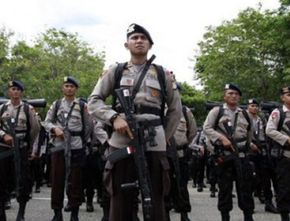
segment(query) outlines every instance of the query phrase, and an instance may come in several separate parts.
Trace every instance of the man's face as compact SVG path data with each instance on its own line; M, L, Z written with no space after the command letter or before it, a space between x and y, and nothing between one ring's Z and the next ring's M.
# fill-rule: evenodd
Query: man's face
M76 93L78 88L73 84L69 83L64 83L62 87L63 94L66 96L72 97L70 96L75 96Z
M281 98L282 102L288 106L290 106L290 93L286 93L282 95L281 94Z
M228 104L234 106L234 105L238 105L238 104L240 100L240 96L238 92L234 90L229 89L225 91L224 94L224 101Z
M256 104L249 104L248 107L248 111L252 114L256 115L257 114L259 110L259 106Z
M8 95L10 98L11 99L17 99L21 98L23 92L17 87L13 86L14 87L9 87L8 90Z
M131 35L130 35L126 43L125 42L125 47L130 51L132 55L141 56L139 55L143 56L146 55L151 47L151 45L148 39L144 34L140 33L135 33Z

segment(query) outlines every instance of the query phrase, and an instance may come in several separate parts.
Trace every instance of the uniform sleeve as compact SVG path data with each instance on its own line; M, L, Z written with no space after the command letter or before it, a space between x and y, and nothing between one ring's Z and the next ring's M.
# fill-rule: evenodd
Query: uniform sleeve
M182 108L181 101L178 90L174 90L172 87L172 81L169 75L166 74L166 78L167 98L166 102L167 106L167 110L165 120L166 118L166 126L165 131L166 141L170 141L169 140L173 135L179 123L180 119L182 115Z
M98 140L102 143L100 144L104 144L108 139L108 135L106 131L104 130L104 126L101 122L97 122L95 125L94 130L94 134L97 140Z
M197 133L197 128L196 121L191 111L187 108L187 112L188 124L188 136L187 138L189 143L191 143L193 139Z
M33 107L30 106L29 111L30 130L30 140L31 144L34 144L35 141L38 134L39 134L40 130L40 123L38 119L35 111Z
M84 125L85 137L85 141L89 141L91 133L92 133L93 129L93 124L92 117L90 116L88 112L88 108L87 104L85 104L84 109L83 118L84 116L84 123L83 127Z
M273 110L268 120L266 128L266 135L270 137L272 139L279 143L279 144L283 146L288 140L289 137L283 134L279 131L276 129L278 129L278 125L280 118L280 113L278 109L274 109L276 110Z
M56 100L50 107L48 111L45 119L43 123L43 125L45 129L49 134L53 128L57 127L57 126L54 122L54 115Z
M89 95L88 104L88 111L90 115L94 118L96 118L102 122L106 124L111 125L110 120L117 112L113 110L111 106L107 105L105 102L106 98L113 94L114 85L115 83L114 74L116 67L116 65L103 73L101 78L99 79L90 96Z
M222 134L218 132L214 129L215 125L215 122L218 115L219 109L219 107L215 107L209 112L203 126L203 130L206 137L213 143L215 143L222 135Z
M3 117L1 116L0 116L0 138L4 138L2 137L6 134L5 133L2 129L3 124L2 126L3 123L1 119ZM3 107L3 104L1 105L0 106L0 111Z

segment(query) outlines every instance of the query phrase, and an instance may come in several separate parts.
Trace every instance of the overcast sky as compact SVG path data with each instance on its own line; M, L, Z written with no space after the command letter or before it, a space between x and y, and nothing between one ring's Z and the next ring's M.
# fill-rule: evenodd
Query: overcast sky
M105 51L106 55L106 67L115 62L122 62L128 60L129 54L123 45L126 39L126 29L132 23L137 23L145 27L150 33L155 43L150 53L156 55L155 63L162 65L176 74L178 81L186 81L191 85L195 84L193 81L193 62L190 60L198 49L197 43L202 40L202 37L205 32L205 27L211 25L216 26L225 20L229 20L236 17L240 11L250 7L258 8L259 1L263 4L263 9L276 9L279 5L279 0L166 0L168 1L154 0L137 1L129 0L105 0L101 1L91 0L1 0L0 15L0 26L4 26L10 30L15 31L17 39L25 40L29 42L39 34L49 28L53 27L74 33L76 32L80 35L81 39L87 42L98 51Z

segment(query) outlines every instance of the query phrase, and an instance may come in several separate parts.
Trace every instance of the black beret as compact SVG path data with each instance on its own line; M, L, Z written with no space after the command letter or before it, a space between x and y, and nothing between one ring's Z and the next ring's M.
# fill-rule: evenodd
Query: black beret
M79 87L79 83L78 82L74 77L70 76L65 76L64 79L63 83L70 83L76 86L77 87Z
M227 84L225 84L224 90L230 90L228 89L234 90L238 92L241 97L242 95L242 93L238 86L231 83Z
M133 23L128 27L127 32L127 38L129 38L129 36L135 33L141 33L145 35L151 44L152 46L154 43L148 31L143 27L137 24Z
M248 104L254 104L259 105L258 101L254 98L248 100Z
M25 88L24 85L21 81L17 80L12 80L14 81L10 81L8 84L8 87L16 87L20 89L22 92Z
M290 93L290 86L285 87L281 88L280 93L282 95L286 93Z

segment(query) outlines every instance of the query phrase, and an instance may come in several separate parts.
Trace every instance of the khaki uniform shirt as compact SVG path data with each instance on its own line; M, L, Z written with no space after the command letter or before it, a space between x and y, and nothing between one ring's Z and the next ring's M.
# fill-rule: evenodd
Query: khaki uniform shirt
M15 130L18 131L26 131L27 132L17 133L17 138L21 139L25 138L26 134L27 133L29 133L29 141L32 146L34 142L40 129L40 126L33 107L29 104L29 119L26 118L26 115L24 111L24 102L23 104L22 100L18 106L13 106L10 100L5 104L0 105L0 110L5 106L3 105L7 105L7 108L0 117L1 121L0 122L0 137L4 136L6 133L10 134L4 129L6 125L7 127L7 120L11 118L14 118L17 123L17 125L15 125ZM27 120L29 120L30 126L30 131L27 130ZM16 120L17 113L19 108L20 108L19 114L18 116L18 120Z
M175 141L177 146L182 146L191 143L197 132L197 128L195 119L192 113L189 108L186 107L186 116L187 114L188 124L184 115L183 113L180 120L180 121L176 130L174 134Z
M266 132L267 136L268 136L277 142L281 145L284 146L287 142L289 138L289 137L284 130L278 131L277 128L278 130L278 125L280 118L280 113L278 109L274 109L276 110L273 110L268 120L268 122L266 128ZM290 131L289 130L285 124L286 122L290 121L290 111L284 104L283 106L283 110L285 113L285 120L284 120L282 128L284 127L287 130L285 131Z
M225 122L231 121L231 125L234 125L235 115L237 114L238 116L236 126L236 128L234 132L233 137L235 141L240 140L245 140L245 145L247 141L249 143L250 143L252 139L252 133L253 129L251 124L248 132L248 128L249 124L247 120L244 116L241 108L235 108L237 109L233 111L225 104L223 105L224 111L224 112L223 116L219 119L218 126L217 128L213 128L215 127L216 118L218 117L219 108L221 107L214 107L209 113L204 123L203 129L204 129L205 136L209 138L210 141L214 144L219 144L219 140L218 140L224 133L222 132L227 130L225 128L223 124Z
M115 72L117 65L113 65L106 71L105 71L95 87L89 98L88 107L89 113L94 117L106 124L111 125L110 118L117 113L111 106L104 104L107 97L113 94L113 92L115 81ZM166 101L167 105L167 111L165 119L166 121L166 125L165 132L162 125L155 127L156 133L155 139L158 146L150 147L148 144L147 151L166 151L166 142L173 134L179 122L181 115L181 101L179 96L174 91L172 88L172 83L170 78L166 73L166 83L167 97ZM151 65L144 78L134 100L136 106L140 105L160 109L162 101L161 88L157 76L157 72L153 65ZM120 83L120 87L127 88L132 91L133 86L137 83L143 69L141 66L140 71L136 71L136 66L129 62L126 68L123 72ZM126 148L129 142L129 137L113 131L112 135L108 142L109 142L110 146L117 148ZM160 115L149 114L144 114L134 115L138 121L160 119ZM122 113L120 117L125 117ZM116 105L118 107L118 100Z
M84 126L82 122L81 109L79 103L79 99L76 98L73 102L69 102L64 98L62 98L56 115L58 119L54 119L56 101L53 103L48 111L43 125L48 133L50 134L50 141L54 146L58 146L62 145L64 141L60 138L55 137L51 132L53 128L58 127L65 130L66 119L74 102L75 105L68 120L67 129L72 132L80 132L84 129L84 136L83 140L87 141L90 133L91 125L89 122L89 116L86 105L85 103L83 116ZM71 136L71 150L83 148L82 136Z

